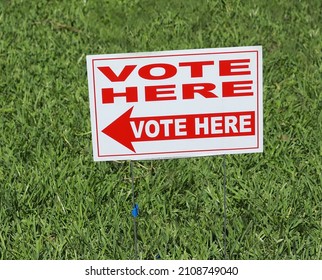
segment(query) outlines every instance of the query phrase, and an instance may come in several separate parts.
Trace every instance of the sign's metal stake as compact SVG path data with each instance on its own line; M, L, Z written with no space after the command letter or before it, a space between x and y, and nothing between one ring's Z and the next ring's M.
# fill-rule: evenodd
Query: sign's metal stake
M139 259L138 249L137 232L137 228L136 219L138 215L139 207L138 209L138 204L135 203L135 199L134 184L134 178L133 165L133 161L130 161L130 170L131 176L132 194L132 203L133 207L132 212L133 219L134 237L135 255L135 259Z
M226 194L227 190L226 185L226 155L224 155L223 158L223 178L224 202L224 220L223 235L224 253L224 258L227 259L227 244L226 246L227 240L227 201Z

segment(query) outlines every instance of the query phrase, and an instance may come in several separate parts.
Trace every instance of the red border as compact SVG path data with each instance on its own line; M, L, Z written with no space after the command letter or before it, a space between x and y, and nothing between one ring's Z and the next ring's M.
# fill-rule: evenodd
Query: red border
M100 58L92 60L93 83L94 95L94 108L96 131L96 136L97 156L98 158L115 157L119 157L130 156L134 157L144 155L155 155L174 154L195 153L217 151L224 151L245 150L258 149L260 140L259 129L260 124L259 113L260 115L259 108L259 50L250 50L248 51L239 51L217 52L202 53L182 54L155 55L137 56L120 57L110 58ZM94 65L94 61L107 60L135 59L142 58L169 57L176 56L185 56L208 55L214 55L234 53L250 53L256 52L257 66L257 109L256 107L257 113L257 146L253 147L241 148L227 148L221 149L199 150L176 151L170 152L154 152L144 153L116 154L100 155L99 146L98 128L97 113L97 103L95 82Z
M96 91L95 80L94 67L94 63L95 59L92 60L93 82L94 98L94 108L95 118L96 134L97 153L98 157L100 157L99 154L99 143L98 130L97 112L97 106Z

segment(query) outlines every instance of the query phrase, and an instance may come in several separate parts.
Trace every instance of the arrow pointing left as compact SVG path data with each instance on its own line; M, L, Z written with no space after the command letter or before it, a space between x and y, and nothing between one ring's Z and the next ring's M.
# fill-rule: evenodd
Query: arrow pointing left
M124 113L102 130L102 132L135 153L137 153L133 146L132 142L171 140L181 140L201 138L235 137L238 136L250 136L255 134L255 111L232 112L195 114L179 115L157 116L131 117L132 107Z
M133 108L132 106L131 108L124 113L110 124L102 130L102 132L113 139L129 149L134 152L136 152L132 144L132 143L135 139L130 123L130 118Z

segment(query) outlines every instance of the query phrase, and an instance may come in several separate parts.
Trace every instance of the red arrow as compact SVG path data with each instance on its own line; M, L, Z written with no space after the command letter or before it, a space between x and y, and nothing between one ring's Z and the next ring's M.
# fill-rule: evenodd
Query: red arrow
M118 118L115 120L105 128L102 131L103 133L112 138L121 144L129 149L134 152L136 152L132 144L133 140L135 140L134 134L131 127L130 122L130 118L133 108L134 107L132 107Z
M255 112L251 111L243 112L234 112L199 114L164 116L136 117L131 117L133 106L101 131L132 151L136 152L133 146L133 142L165 140L178 140L183 139L206 138L242 136L255 135L255 126L254 122Z

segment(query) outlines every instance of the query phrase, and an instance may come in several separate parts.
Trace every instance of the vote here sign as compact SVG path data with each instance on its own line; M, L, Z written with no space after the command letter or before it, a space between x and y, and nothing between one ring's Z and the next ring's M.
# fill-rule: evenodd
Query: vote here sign
M87 65L92 134L94 161L112 160L134 160L202 156L225 154L262 152L263 148L262 70L262 48L258 46L246 47L224 48L166 51L159 52L94 55L87 56Z

